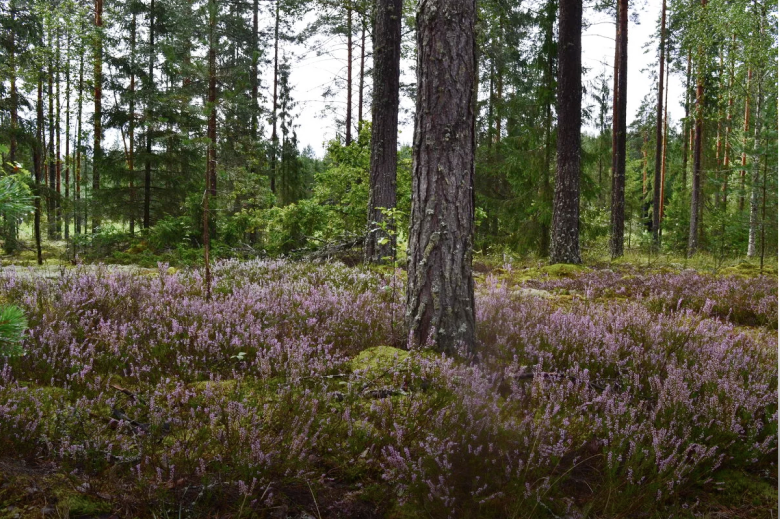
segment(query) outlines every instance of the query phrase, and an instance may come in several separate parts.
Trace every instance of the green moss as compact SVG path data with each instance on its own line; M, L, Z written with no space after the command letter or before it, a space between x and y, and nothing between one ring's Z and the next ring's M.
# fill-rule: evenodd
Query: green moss
M362 370L375 371L389 371L398 365L406 362L410 356L410 352L393 347L385 346L378 346L364 350L350 361L350 368L354 371Z
M60 508L68 511L71 516L96 516L102 514L108 513L112 511L111 503L79 494L70 494L60 498L61 503Z
M538 270L554 278L569 277L573 277L589 270L587 267L581 265L565 264L555 264L551 265L545 266Z

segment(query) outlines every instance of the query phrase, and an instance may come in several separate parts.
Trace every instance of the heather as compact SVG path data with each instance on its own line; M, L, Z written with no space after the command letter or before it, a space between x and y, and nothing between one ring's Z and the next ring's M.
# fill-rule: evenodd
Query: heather
M730 505L751 517L764 517L776 503L777 460L777 283L772 278L715 276L693 272L630 274L586 269L569 277L520 280L518 268L487 269L477 283L478 360L444 358L425 349L403 350L403 271L259 260L219 262L214 269L212 296L207 300L200 272L168 269L135 273L104 267L67 269L51 280L29 271L6 272L0 279L0 295L23 310L29 323L20 354L0 361L0 461L26 467L36 475L0 476L0 504L37 518L46 500L59 512L150 516L291 517L304 512L315 517L550 517L705 516ZM739 484L749 489L726 501L724 489Z

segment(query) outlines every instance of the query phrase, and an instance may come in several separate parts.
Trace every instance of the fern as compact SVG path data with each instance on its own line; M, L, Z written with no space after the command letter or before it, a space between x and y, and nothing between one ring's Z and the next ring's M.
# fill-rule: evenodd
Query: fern
M24 351L21 346L22 339L24 330L27 328L27 321L23 312L19 307L12 305L0 306L0 356L13 356L22 355Z

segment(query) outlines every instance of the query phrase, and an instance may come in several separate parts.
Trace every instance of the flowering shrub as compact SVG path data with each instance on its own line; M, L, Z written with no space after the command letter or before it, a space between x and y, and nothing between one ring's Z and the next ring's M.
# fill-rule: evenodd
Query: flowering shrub
M693 505L690 488L713 489L718 480L707 481L718 469L776 469L777 429L777 335L764 327L743 331L719 316L712 303L696 304L680 289L681 304L651 303L653 296L671 302L682 280L656 277L658 288L640 277L625 280L589 274L542 287L578 290L584 276L589 298L561 305L556 299L521 297L489 275L477 290L479 362L468 364L422 350L407 352L384 346L397 343L403 313L401 276L339 266L269 261L225 262L214 267L213 298L206 301L199 271L170 274L164 265L152 276L77 268L52 281L24 273L0 276L0 293L25 311L30 324L23 345L27 355L5 359L0 370L0 456L47 457L71 475L118 477L124 483L124 507L222 511L228 515L300 508L330 516L400 513L413 517L537 517L553 513L576 517L590 510L629 516L643 506ZM605 300L609 290L636 293L639 300ZM758 297L776 305L776 294L764 282ZM699 292L717 293L718 279L712 278ZM747 293L748 287L726 279L734 294Z
M605 298L618 297L641 301L654 311L690 309L740 325L754 326L759 325L777 329L778 321L777 278L767 276L744 277L734 276L714 276L687 270L677 273L642 275L624 274L605 269L592 271L575 277L549 280L533 281L528 284L541 289L575 291L588 298Z

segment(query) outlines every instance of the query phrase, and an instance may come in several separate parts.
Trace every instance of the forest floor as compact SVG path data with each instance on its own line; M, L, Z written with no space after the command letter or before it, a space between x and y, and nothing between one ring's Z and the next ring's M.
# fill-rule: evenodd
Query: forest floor
M475 363L447 359L425 350L403 350L403 271L276 260L217 263L211 297L207 299L198 269L75 266L53 260L44 268L5 268L0 275L0 300L21 306L30 321L22 355L0 358L0 519L43 517L99 518L120 517L435 517L633 517L776 518L777 508L777 262L761 271L753 264L634 257L620 263L594 262L585 267L478 259L475 265L479 359Z

